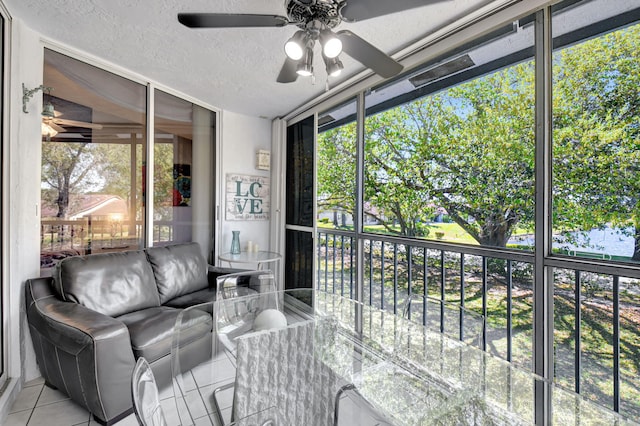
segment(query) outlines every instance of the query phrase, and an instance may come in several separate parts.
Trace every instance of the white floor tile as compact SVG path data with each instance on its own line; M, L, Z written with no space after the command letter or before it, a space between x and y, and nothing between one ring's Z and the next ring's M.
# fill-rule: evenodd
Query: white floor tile
M179 413L176 404L175 399L167 399L160 402L166 420L168 425L177 425L188 426L192 424L190 420L191 418L187 409L184 402L180 399L178 399L178 404L180 412Z
M40 406L62 401L69 400L69 397L61 391L50 388L48 386L44 386L43 390L38 399L36 406Z
M174 384L173 382L159 389L159 399L161 400L169 398L173 398L175 396L174 391Z
M225 383L235 378L235 367L227 357L214 362L200 365L192 370L195 381L198 387L202 387L218 383Z
M195 426L220 426L217 422L216 418L212 416L206 416L195 420Z
M37 378L32 380L31 380L25 383L24 386L25 387L35 386L44 384L45 382L44 378L40 377Z
M22 390L13 404L10 410L10 413L21 411L29 409L33 409L36 405L39 396L42 390L43 384L38 386L32 386L24 388Z
M213 401L213 392L221 385L217 384L200 388L200 392L203 400L207 408L207 412L210 413L214 412L215 408ZM217 393L217 401L220 408L223 409L231 407L233 402L233 398L234 388L232 387Z
M33 412L29 425L64 426L83 424L88 424L90 419L90 415L87 410L70 400L58 402L36 407Z
M8 415L4 424L4 426L26 426L29 419L31 415L32 411L30 408L29 410L16 412Z
M222 352L216 356L215 361L197 367L187 374L183 383L188 390L185 396L195 423L188 414L185 420L185 413L189 413L184 402L179 400L180 412L178 412L172 383L159 390L163 411L169 426L190 426L194 424L198 426L217 426L217 416L211 416L214 410L213 399L213 390L218 387L235 379L235 366L226 353ZM95 426L99 424L88 411L68 398L63 392L46 387L42 378L37 378L27 383L14 403L3 426ZM218 399L226 424L230 420L233 395L233 388L219 394ZM132 414L113 426L138 426L137 418Z
M131 414L125 418L115 424L114 426L139 426L138 420L135 416L135 414ZM94 420L92 418L92 423L90 423L90 425L94 425L95 424L96 426L99 424Z

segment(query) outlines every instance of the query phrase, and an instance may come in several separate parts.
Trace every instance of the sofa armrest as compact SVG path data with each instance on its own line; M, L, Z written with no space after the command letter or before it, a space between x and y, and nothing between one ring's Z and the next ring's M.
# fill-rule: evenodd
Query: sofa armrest
M60 348L71 354L77 354L85 348L87 344L108 340L115 342L125 343L130 347L129 335L126 326L120 321L82 306L74 303L61 301L54 296L44 299L34 301L30 309L34 310L31 325L36 326L40 333L46 334Z
M274 276L272 272L267 270L260 271L246 271L233 273L219 276L216 281L216 300L240 296L247 294L247 291L239 291L240 288L250 289L251 291L260 293L277 291Z
M60 389L103 421L108 422L131 411L130 381L135 362L128 330L121 321L72 302L65 302L57 298L51 289L51 278L39 278L27 281L25 288L28 321L37 361L43 376L49 384Z

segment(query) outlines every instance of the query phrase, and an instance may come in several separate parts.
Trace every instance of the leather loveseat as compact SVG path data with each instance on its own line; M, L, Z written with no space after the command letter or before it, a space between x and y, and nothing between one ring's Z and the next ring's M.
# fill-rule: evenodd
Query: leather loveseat
M52 277L29 279L25 285L27 317L38 365L47 385L60 390L89 410L100 423L111 425L133 412L130 385L132 371L138 357L143 356L148 360L160 386L169 384L171 380L170 352L173 326L181 309L195 304L214 300L216 293L215 283L219 276L239 271L228 268L217 268L207 264L197 243L187 243L170 246L155 247L142 250L108 253L66 258L57 264ZM213 321L210 315L195 309L189 320L192 326L188 336L192 341L180 354L182 367L186 370L211 357ZM242 293L254 291L252 279L246 279Z

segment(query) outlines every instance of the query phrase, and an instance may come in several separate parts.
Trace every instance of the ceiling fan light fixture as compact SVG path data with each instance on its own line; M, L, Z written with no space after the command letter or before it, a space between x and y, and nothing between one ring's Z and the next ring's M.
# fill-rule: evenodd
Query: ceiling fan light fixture
M307 37L305 31L299 29L285 44L284 49L286 54L290 59L295 60L300 60L304 53L307 42Z
M296 70L297 74L301 76L313 76L313 49L309 46L307 46L303 57L298 64Z
M59 133L48 124L43 122L41 125L41 130L42 136L44 136L48 139L55 136Z
M327 74L331 77L336 77L340 75L344 67L341 61L337 58L329 58L323 55L323 58L325 63Z
M329 29L325 29L320 32L320 41L323 48L323 54L328 58L334 58L338 56L342 51L342 41Z

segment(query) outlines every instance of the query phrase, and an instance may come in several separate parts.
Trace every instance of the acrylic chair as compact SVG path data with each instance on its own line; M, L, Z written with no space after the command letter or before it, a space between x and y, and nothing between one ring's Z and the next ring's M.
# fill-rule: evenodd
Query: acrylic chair
M134 412L139 424L143 426L166 426L167 424L161 407L157 385L152 371L148 363L144 357L139 357L132 374L131 386Z
M217 393L233 388L232 422L269 407L275 407L276 424L311 424L323 415L325 421L319 424L330 424L333 416L333 398L337 383L337 377L313 355L315 322L309 318L312 308L306 302L312 293L311 289L262 293L236 298L219 298L215 304L216 331L219 350L225 352L235 361L236 371L234 381L213 391L217 413L221 414L217 401ZM287 317L284 323L278 322L260 329L255 329L258 318L266 311L279 311Z
M458 304L422 295L414 294L407 299L402 310L402 320L404 324L398 333L395 351L398 358L414 366L415 373L428 381L441 382L443 395L448 395L445 399L447 407L455 407L476 396L483 386L481 381L485 354L483 347L485 328L485 320L483 316ZM426 413L428 417L436 414L435 410L433 413Z
M340 388L336 394L334 403L335 407L333 426L350 425L356 424L360 426L392 426L395 424L360 393L354 384L348 383ZM351 405L346 409L340 410L341 404L347 402Z

